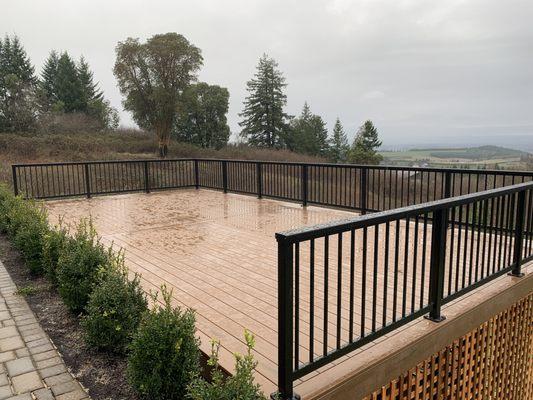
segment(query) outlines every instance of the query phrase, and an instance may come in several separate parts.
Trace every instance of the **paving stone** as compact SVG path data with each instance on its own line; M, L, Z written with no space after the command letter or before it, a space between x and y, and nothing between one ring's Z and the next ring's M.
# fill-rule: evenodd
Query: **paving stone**
M8 326L6 327L0 328L0 339L8 338L10 337L17 336L20 334L19 333L15 326Z
M79 400L88 398L87 394L83 391L80 389L75 391L63 394L56 397L57 400Z
M0 400L6 399L11 397L13 394L9 385L5 385L0 387Z
M5 338L0 340L0 351L4 351L13 350L24 347L24 343L21 338L20 336L12 336L14 337Z
M56 385L66 382L73 379L71 375L68 373L63 373L61 374L49 377L44 379L45 383L50 387Z
M44 378L46 378L61 374L62 373L67 372L66 368L63 364L59 364L54 366L46 368L40 370L41 376Z
M5 352L1 352L0 355L0 362L4 362L15 359L16 357L16 355L14 351L7 351Z
M35 371L35 368L30 357L26 357L14 360L13 360L6 363L7 371L10 377L14 377L31 371Z
M54 350L54 347L49 343L47 344L42 345L32 348L29 349L29 350L31 354L37 354L48 351L53 350Z
M30 393L25 393L27 394L21 394L13 397L9 397L7 400L33 400L33 399Z
M33 355L33 359L36 361L40 361L43 360L48 359L57 355L57 353L55 350L51 350L49 351Z
M26 348L23 348L15 350L16 357L19 358L25 357L30 355L30 353L28 349Z
M54 400L55 398L50 388L42 388L44 389L40 389L32 393L35 397L36 400Z
M58 356L57 356L52 357L41 361L36 361L36 364L37 368L42 369L50 367L61 364L63 364L63 360Z
M80 389L79 385L75 382L72 380L63 383L52 387L52 391L55 396L57 396L66 393L72 392L77 390Z
M32 391L44 387L43 383L40 378L38 373L36 371L32 371L25 374L19 375L11 379L14 389L16 393L24 393Z
M6 373L2 373L1 375L0 373L0 386L2 386L9 385L9 381Z

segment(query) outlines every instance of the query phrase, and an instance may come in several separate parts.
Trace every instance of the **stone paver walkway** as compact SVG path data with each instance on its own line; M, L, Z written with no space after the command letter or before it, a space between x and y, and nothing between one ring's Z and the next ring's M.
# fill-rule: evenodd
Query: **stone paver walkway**
M87 394L67 370L61 357L40 325L23 297L16 294L16 287L1 261L0 262L0 399L25 400L73 400L90 399Z

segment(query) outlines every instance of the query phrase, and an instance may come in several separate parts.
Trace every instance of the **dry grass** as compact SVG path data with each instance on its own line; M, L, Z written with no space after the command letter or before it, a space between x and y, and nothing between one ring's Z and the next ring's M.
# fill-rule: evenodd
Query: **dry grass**
M18 163L122 159L132 159L155 158L156 144L154 136L137 130L120 130L113 133L42 134L36 133L0 133L0 182L11 183L11 164ZM172 142L169 151L169 158L194 157L257 160L307 162L325 162L325 159L298 154L283 150L275 150L251 148L245 145L231 145L219 150L202 149L189 144Z

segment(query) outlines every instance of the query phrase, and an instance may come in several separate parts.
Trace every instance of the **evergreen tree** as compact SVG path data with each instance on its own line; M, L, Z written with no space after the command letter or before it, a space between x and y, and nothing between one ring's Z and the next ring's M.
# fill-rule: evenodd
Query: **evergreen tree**
M378 164L382 161L383 157L375 150L380 147L382 143L379 139L377 130L371 121L367 120L359 129L357 133L349 153L349 161L353 163L366 164Z
M36 79L34 75L34 68L21 43L17 36L11 37L5 35L5 39L0 39L0 130L27 130L31 129L35 121L35 91Z
M333 134L330 140L330 149L329 154L332 161L337 163L346 161L349 146L347 138L342 125L339 118L337 118L333 129Z
M83 90L83 94L85 102L89 103L93 101L103 101L103 94L98 88L98 84L94 82L93 72L90 69L88 64L82 55L79 61L77 68L78 70L78 74Z
M68 113L75 112L87 112L87 101L85 97L83 84L78 72L76 64L67 52L63 52L58 60L55 84L57 101L64 112Z
M307 102L305 102L300 116L292 120L290 126L290 130L286 138L287 147L293 151L313 155L326 155L328 151L327 132L326 124L321 117L312 113Z
M244 110L240 115L243 119L239 125L243 128L241 134L251 145L261 147L280 148L285 146L284 141L288 125L287 121L289 117L283 109L286 104L286 96L283 91L286 86L285 80L282 74L278 69L278 65L275 60L265 54L260 58L254 78L247 82L247 90L249 93L244 102Z
M46 99L48 105L52 105L58 101L57 92L57 73L59 60L59 56L55 50L52 50L44 65L43 70L41 74L40 87L42 93Z
M202 82L192 85L185 90L183 94L180 109L180 114L175 128L178 140L195 144L203 148L220 148L227 144L230 134L230 129L227 123L227 119L226 115L228 110L229 96L228 90L219 86Z

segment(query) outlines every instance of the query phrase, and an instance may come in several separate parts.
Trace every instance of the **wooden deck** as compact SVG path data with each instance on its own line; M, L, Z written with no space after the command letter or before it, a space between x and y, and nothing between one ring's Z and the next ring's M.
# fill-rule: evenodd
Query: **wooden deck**
M277 246L273 233L293 228L352 217L355 213L311 206L304 208L298 204L206 190L185 189L147 194L133 194L82 199L50 201L46 203L52 221L57 221L60 215L67 224L74 224L82 217L91 216L99 233L105 242L126 249L126 263L130 270L141 274L143 287L147 290L157 290L163 283L172 288L176 304L196 309L198 332L203 352L210 353L210 337L221 340L221 365L231 371L234 363L232 353L245 351L243 336L244 329L248 329L256 335L257 379L267 393L275 391L277 376ZM369 352L375 345L406 329L408 325L295 382L295 391L304 397L337 379L354 366L349 359L364 352ZM418 302L420 295L426 295L428 274L423 281L418 277L420 292L407 294ZM306 310L302 304L302 354L306 351ZM332 297L330 310L331 320L335 320L336 302ZM412 239L411 249L417 246L421 249L422 233L415 244ZM342 318L346 319L348 305L342 304ZM323 293L316 292L317 303L323 303ZM332 335L328 340L328 347L334 348L335 343ZM317 316L314 327L321 327L324 323ZM331 277L331 286L337 285L334 270ZM321 349L322 345L317 337L314 348ZM308 288L302 287L301 292L304 297L309 293ZM378 299L378 306L383 305L383 296ZM306 276L309 271L301 270L302 276ZM418 320L425 326L432 323ZM368 308L367 319L373 311ZM346 327L342 336L347 337ZM381 310L376 316L381 319ZM429 247L425 257L429 257ZM322 278L317 275L317 283Z

